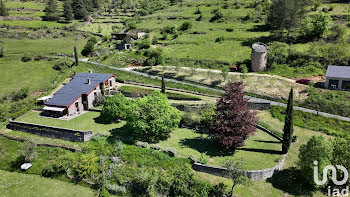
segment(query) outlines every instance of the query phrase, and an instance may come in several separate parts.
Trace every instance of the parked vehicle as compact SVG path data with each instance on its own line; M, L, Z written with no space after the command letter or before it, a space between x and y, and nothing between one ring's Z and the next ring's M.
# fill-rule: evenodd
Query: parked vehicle
M298 83L308 85L311 83L309 82L313 82L309 79L299 79L295 81L297 82L295 83Z
M231 66L230 68L230 72L237 72L238 71L238 67L236 66Z

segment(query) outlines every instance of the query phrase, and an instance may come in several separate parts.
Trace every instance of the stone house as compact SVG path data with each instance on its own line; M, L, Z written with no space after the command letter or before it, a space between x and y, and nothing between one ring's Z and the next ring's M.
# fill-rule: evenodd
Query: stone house
M330 67L329 65L326 73L326 77L325 88L328 89L341 90L345 90L350 91L350 66L335 66L331 65Z
M93 103L95 99L99 94L104 95L108 95L112 89L114 89L116 82L116 75L97 73L77 73L71 80L71 81L64 86L55 93L53 97L44 103L45 107L43 109L45 114L56 117L65 116L71 116L79 114L82 111L88 110L93 107Z

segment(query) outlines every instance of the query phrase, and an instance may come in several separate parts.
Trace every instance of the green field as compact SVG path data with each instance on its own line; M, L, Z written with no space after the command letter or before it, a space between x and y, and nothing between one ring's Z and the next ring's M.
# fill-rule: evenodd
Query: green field
M81 130L92 130L94 134L99 134L97 133L109 136L109 131L113 129L122 127L125 123L123 122L116 124L106 124L100 123L100 122L98 118L100 114L99 112L88 112L70 120L61 120L43 117L39 117L40 112L30 112L17 119L17 121L19 121L39 124L66 128Z
M0 170L0 190L1 196L31 197L37 197L38 195L48 197L63 197L70 196L74 197L83 196L90 197L96 196L96 192L89 188L74 184L42 177L35 175L24 174L15 172L9 172Z

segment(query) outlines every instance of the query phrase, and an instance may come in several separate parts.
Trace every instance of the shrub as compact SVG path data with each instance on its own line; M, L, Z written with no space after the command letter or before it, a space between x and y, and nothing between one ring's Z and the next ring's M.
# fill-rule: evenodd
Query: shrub
M151 43L150 39L146 38L148 39L144 39L137 43L137 45L139 48L140 49L149 49L151 45Z
M221 11L222 10L216 9L212 12L214 15L210 20L210 22L222 22L224 21L224 17Z
M96 44L92 43L94 42L88 41L81 52L82 55L85 56L89 56L94 50L94 45Z
M217 38L216 38L215 42L222 42L226 39L222 36L221 36Z
M78 161L73 162L72 171L73 176L78 180L87 179L92 179L95 177L97 177L99 169L98 160L99 162L99 157L96 156L95 153L91 152L92 153L82 154L81 154L77 160Z
M25 162L30 162L36 158L37 156L36 149L35 151L36 147L36 144L32 142L28 141L26 142L22 145L21 152L21 157L24 161Z
M101 93L98 93L95 98L93 102L93 106L95 106L95 107L100 105L104 103L105 99L105 95L104 97Z
M161 34L172 34L176 33L176 28L177 30L176 26L172 25L173 26L168 26L164 27L161 31Z
M24 88L19 89L17 92L13 93L12 98L13 101L17 101L27 98L29 93L29 89L28 87L24 87Z
M150 94L151 95L139 98L131 105L132 110L128 113L127 118L127 127L129 128L129 132L137 139L141 139L148 142L157 142L164 139L168 138L171 131L178 127L181 119L180 112L175 108L170 105L166 96L158 91L155 91Z
M210 126L213 120L213 118L215 114L215 105L210 103L208 103L206 104L201 106L200 111L200 123L205 126L208 127Z
M197 10L193 13L196 14L201 14L201 11L198 7Z
M145 63L146 65L151 66L160 65L164 65L165 59L163 51L161 48L155 48L157 49L153 49L149 51L148 58Z
M129 112L130 106L130 101L126 99L124 95L118 93L113 96L105 99L101 113L101 118L106 122L112 122L116 121L120 119L126 119L127 116Z
M288 44L280 42L273 42L269 44L269 58L268 56L269 65L270 65L274 63L279 64L286 64L288 60L289 54L289 48Z
M22 62L27 62L32 60L32 56L28 55L25 54L22 58L22 60L21 58Z
M299 160L298 165L300 168L302 174L306 181L311 185L317 188L322 186L317 185L314 181L314 161L317 161L318 167L318 177L322 177L322 171L324 167L331 164L332 158L332 148L329 142L322 136L312 136L308 143L301 146L300 149ZM325 186L327 185L322 185Z
M187 21L183 23L179 28L180 31L184 31L188 30L192 28L192 23L191 23Z
M196 20L197 21L201 21L203 17L201 14Z
M102 197L110 197L110 193L108 191L105 187L102 187L99 192L99 195L97 196Z
M313 18L307 17L303 20L301 30L300 28L300 33L303 37L308 38L321 38L325 36L329 31L332 20L329 14L320 13L316 15Z
M69 67L69 62L65 61L61 61L57 63L53 66L53 70L54 68L55 70L63 72L65 69Z
M234 28L227 28L226 31L229 32L233 32L234 30Z
M244 73L248 73L248 69L246 65L244 64L243 64L239 66L241 73L246 74Z

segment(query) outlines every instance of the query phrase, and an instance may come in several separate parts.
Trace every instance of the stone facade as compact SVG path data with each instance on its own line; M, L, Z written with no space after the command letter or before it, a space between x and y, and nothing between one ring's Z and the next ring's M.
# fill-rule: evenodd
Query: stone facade
M281 170L284 164L285 159L285 155L283 155L283 157L281 161L275 166L274 167L261 170L250 170L242 172L242 174L246 174L247 177L253 181L256 181L265 180L272 177L275 174ZM194 162L196 163L193 163L193 169L197 171L204 172L210 174L227 178L230 178L230 174L228 172L226 168L216 167L217 166L206 165L199 163Z
M266 69L267 65L267 60L268 46L262 43L255 43L252 45L251 64L251 68L253 72L258 72L263 71Z
M21 131L32 134L37 135L44 137L47 137L59 139L76 142L84 142L89 140L93 135L92 131L83 131L64 128L54 127L44 125L28 123L15 121L10 120L9 124L7 126L8 129L16 130Z

